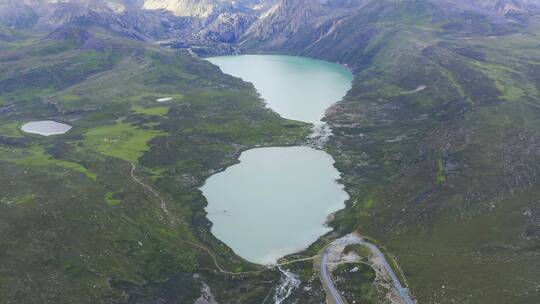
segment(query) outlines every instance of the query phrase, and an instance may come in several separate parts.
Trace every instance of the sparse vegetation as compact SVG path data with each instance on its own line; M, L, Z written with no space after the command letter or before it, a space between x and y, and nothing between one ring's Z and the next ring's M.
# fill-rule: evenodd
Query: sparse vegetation
M153 116L164 116L168 113L169 109L168 107L156 106L158 107L146 107L136 106L132 108L133 111L139 114Z
M375 282L376 275L374 270L370 266L363 263L345 263L337 266L333 273L337 287L343 294L348 303L384 303L384 298L381 292L378 292Z
M441 185L445 183L446 179L446 174L445 174L443 161L442 159L438 159L437 162L437 167L436 180L439 185Z
M121 121L118 121L113 124L91 129L85 135L84 145L88 148L96 151L104 155L115 157L131 162L136 162L144 153L150 149L148 142L157 136L166 134L162 132L151 130L145 130Z

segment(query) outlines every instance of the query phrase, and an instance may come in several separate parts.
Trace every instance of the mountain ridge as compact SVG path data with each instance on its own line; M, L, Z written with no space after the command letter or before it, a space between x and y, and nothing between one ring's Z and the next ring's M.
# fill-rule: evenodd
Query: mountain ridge
M349 16L362 13L363 7L377 5L377 1L369 0L303 0L299 1L283 0L256 0L250 1L206 0L202 1L184 0L148 0L144 1L112 0L74 0L66 1L44 0L26 0L19 2L3 0L0 3L0 24L9 27L29 28L36 27L50 30L67 23L92 23L113 26L118 33L124 31L140 39L156 40L171 39L183 44L194 45L211 45L217 43L248 45L259 44L263 41L270 47L281 47L292 36L300 32L304 35L312 35L314 40L332 31ZM424 3L463 10L468 9L491 14L493 18L500 17L509 18L538 13L538 2L527 0L478 0L471 2L459 0L432 0ZM409 0L403 0L394 3L416 2ZM381 1L385 5L397 5L386 1Z

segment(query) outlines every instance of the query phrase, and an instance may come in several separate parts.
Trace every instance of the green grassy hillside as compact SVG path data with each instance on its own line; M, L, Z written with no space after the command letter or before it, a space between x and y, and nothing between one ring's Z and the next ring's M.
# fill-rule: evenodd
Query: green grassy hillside
M143 42L114 37L100 29L84 30L69 26L48 34L0 27L0 183L0 303L194 303L205 283L222 303L265 303L280 274L269 271L247 275L228 274L260 269L240 259L209 233L210 225L205 215L206 201L198 189L209 175L236 162L240 151L259 145L285 145L301 143L309 131L306 124L285 120L265 108L252 86L223 74L209 63ZM394 255L419 303L539 303L540 193L540 20L529 15L495 16L438 5L443 1L376 0L343 19L324 22L314 27L302 27L275 46L248 39L241 45L246 51L297 54L348 64L356 75L352 90L326 116L335 133L326 148L334 157L351 198L331 223L338 233L357 231L378 241L389 254ZM311 261L290 266L304 281L289 301L318 304L324 297ZM371 269L363 266L361 277L350 276L349 269L340 268L341 288L361 284L345 292L347 298L374 301ZM20 132L23 122L43 119L57 120L74 126L68 134L46 138ZM306 256L318 253L326 239L322 239L306 251ZM171 101L156 103L162 97L172 97Z
M309 130L309 126L284 119L266 109L252 86L222 74L211 64L145 43L120 39L97 30L91 33L78 29L70 29L50 36L20 33L18 39L0 42L0 184L0 303L193 303L201 294L202 282L206 282L217 297L228 303L258 303L266 297L280 275L270 271L255 275L239 276L222 274L216 265L232 273L258 269L237 257L209 233L210 224L205 216L206 202L198 188L210 174L235 162L240 151L258 145L280 144L285 145L302 141ZM24 134L19 129L23 122L50 119L70 124L74 128L65 135L46 137ZM157 103L156 98L171 97L172 101Z
M356 230L379 240L395 255L420 303L536 303L540 300L537 283L540 271L538 221L539 169L540 97L537 71L540 63L539 30L535 21L497 24L479 16L467 16L444 11L413 1L404 1L381 9L381 14L363 20L366 26L358 26L359 20L350 20L351 28L333 36L333 40L307 53L319 57L344 61L354 67L357 74L353 88L344 100L331 110L326 120L333 125L335 135L327 147L336 159L345 184L352 197L344 211L339 213L333 224L338 231L346 232ZM340 34L359 42L356 48L339 48L340 43L348 44L350 40L339 40ZM331 51L332 42L339 46Z

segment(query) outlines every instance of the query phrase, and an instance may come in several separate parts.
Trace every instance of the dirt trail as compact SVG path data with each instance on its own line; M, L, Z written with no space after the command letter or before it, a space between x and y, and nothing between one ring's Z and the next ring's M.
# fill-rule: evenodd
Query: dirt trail
M179 238L178 240L181 242L206 253L213 261L214 266L220 273L230 275L250 275L259 274L266 271L275 269L281 266L285 266L291 264L315 259L317 256L299 259L276 264L268 265L263 269L259 270L239 272L233 272L225 270L219 263L218 259L215 255L211 250L204 246L191 241ZM175 219L170 213L166 202L157 191L147 184L143 182L140 178L135 175L135 172L137 168L135 164L131 162L131 171L130 173L132 180L141 186L147 191L157 198L160 202L160 208L165 215L168 219L171 226L174 227L176 223Z

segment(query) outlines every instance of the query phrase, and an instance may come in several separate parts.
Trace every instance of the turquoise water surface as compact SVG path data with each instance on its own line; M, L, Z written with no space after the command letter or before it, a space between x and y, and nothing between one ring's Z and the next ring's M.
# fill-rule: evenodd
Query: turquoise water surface
M305 248L330 229L325 225L328 215L344 207L344 201L349 198L342 186L336 182L340 173L333 167L334 161L326 152L309 147L272 147L253 149L241 154L240 163L210 177L201 189L208 201L208 218L213 222L212 233L244 258L255 263L268 264L275 263L278 258ZM299 57L264 55L247 55L210 58L209 61L219 66L224 72L253 83L270 108L287 118L309 122L319 122L328 107L342 98L351 86L352 75L347 69L339 65L322 61Z
M327 108L341 99L351 87L352 75L348 69L341 65L329 62L302 57L274 55L242 55L238 56L227 56L208 58L210 62L220 67L223 72L240 78L253 84L266 102L268 106L283 117L313 123L319 122Z

